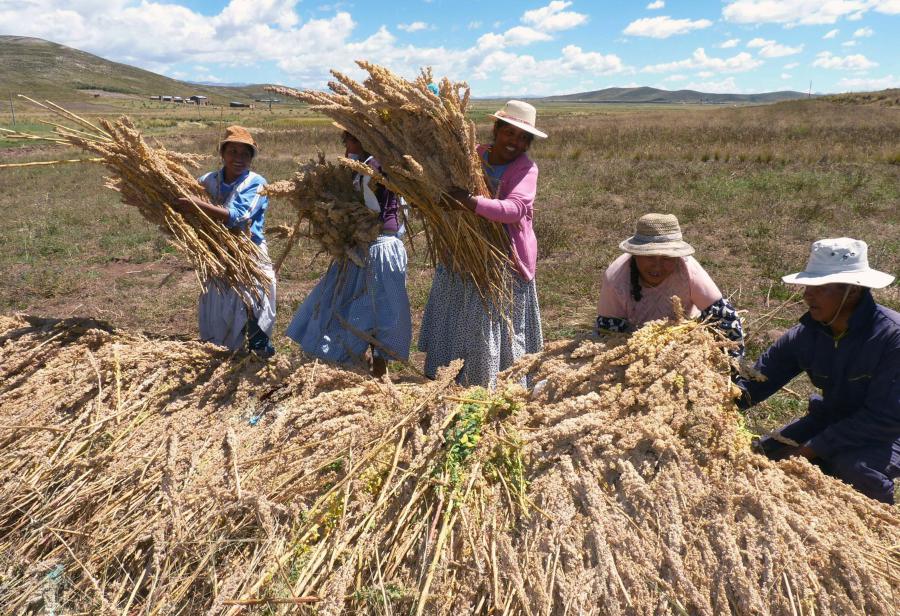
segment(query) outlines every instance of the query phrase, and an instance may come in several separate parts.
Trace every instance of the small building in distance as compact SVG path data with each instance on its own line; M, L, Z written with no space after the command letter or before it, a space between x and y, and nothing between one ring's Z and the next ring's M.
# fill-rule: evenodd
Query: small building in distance
M172 99L173 97L169 95L165 95L161 97L161 100L164 102L172 102Z
M249 108L252 106L251 105L237 101L232 101L229 103L229 107L236 108Z
M203 95L193 95L189 97L189 101L197 105L208 105L208 97Z
M161 100L161 96L157 95L152 95L148 98L151 100L157 100L157 101Z

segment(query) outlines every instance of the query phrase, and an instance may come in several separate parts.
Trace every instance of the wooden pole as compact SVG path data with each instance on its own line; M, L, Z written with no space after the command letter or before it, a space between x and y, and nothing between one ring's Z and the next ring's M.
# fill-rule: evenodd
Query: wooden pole
M10 109L12 116L12 126L15 127L16 125L15 110L14 112L13 98L11 92L8 92L9 96L10 104Z

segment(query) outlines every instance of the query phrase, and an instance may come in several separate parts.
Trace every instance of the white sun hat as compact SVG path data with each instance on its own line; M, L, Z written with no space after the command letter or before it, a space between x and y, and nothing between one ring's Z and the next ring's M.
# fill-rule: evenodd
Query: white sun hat
M812 244L809 261L804 271L784 276L782 280L786 283L810 286L818 286L833 283L842 283L878 289L888 286L894 279L892 275L870 268L867 257L867 244L863 241L845 237L818 240Z
M490 115L490 117L506 122L540 138L546 138L547 134L539 130L535 127L536 117L536 109L531 104L517 100L510 100L499 110L495 113Z

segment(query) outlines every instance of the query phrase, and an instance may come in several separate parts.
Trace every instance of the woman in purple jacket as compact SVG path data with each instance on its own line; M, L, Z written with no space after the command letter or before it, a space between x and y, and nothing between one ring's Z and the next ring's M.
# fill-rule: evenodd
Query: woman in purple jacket
M534 204L539 169L526 153L535 137L546 138L546 134L535 128L536 110L531 104L512 100L494 115L493 144L478 147L487 181L493 197L476 197L461 189L452 188L447 192L461 204L486 219L503 223L510 240L513 269L509 273L512 301L504 315L492 304L485 306L479 292L472 283L439 265L436 270L420 333L419 348L426 353L425 374L433 378L437 369L460 357L466 362L457 380L462 384L495 387L497 373L509 367L522 355L539 351L543 345L540 314L535 282L537 243L533 228Z

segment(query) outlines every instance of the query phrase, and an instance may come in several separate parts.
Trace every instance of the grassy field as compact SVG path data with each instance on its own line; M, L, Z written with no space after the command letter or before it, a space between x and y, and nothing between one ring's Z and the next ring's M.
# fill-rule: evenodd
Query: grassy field
M745 316L753 356L803 312L799 305L781 307L793 290L780 282L780 275L803 268L813 239L846 235L869 241L872 266L900 274L900 116L897 109L812 100L753 107L648 107L551 105L539 108L539 124L551 137L534 145L532 155L541 169L535 215L540 255L537 278L546 338L555 339L590 329L593 321L600 274L618 253L617 242L631 234L636 217L651 211L676 213L701 262ZM103 187L103 170L93 164L0 170L0 203L6 219L0 230L0 311L64 317L81 314L107 320L115 325L169 335L196 336L195 306L199 286L187 262L169 247L161 234ZM319 148L331 156L339 153L338 133L327 120L295 105L270 111L174 107L128 99L103 103L102 114L129 113L141 128L171 149L211 154L206 169L216 167L215 147L223 126L237 121L254 129L262 150L255 169L271 181L285 178ZM328 265L310 246L300 246L287 260L280 274L276 344L283 353L297 350L282 334L294 310ZM416 324L425 305L432 274L421 235L410 242L409 292ZM0 163L77 157L78 153L54 147L0 141ZM754 412L753 423L762 429L802 408L789 394ZM498 108L495 102L477 101L472 112L483 137L489 136L486 114ZM879 302L900 309L900 288L896 285L875 294ZM275 201L266 223L287 223L292 219L287 207ZM17 106L19 124L33 130L39 117ZM283 247L274 240L269 251L277 257ZM0 126L10 125L9 113L0 113Z

